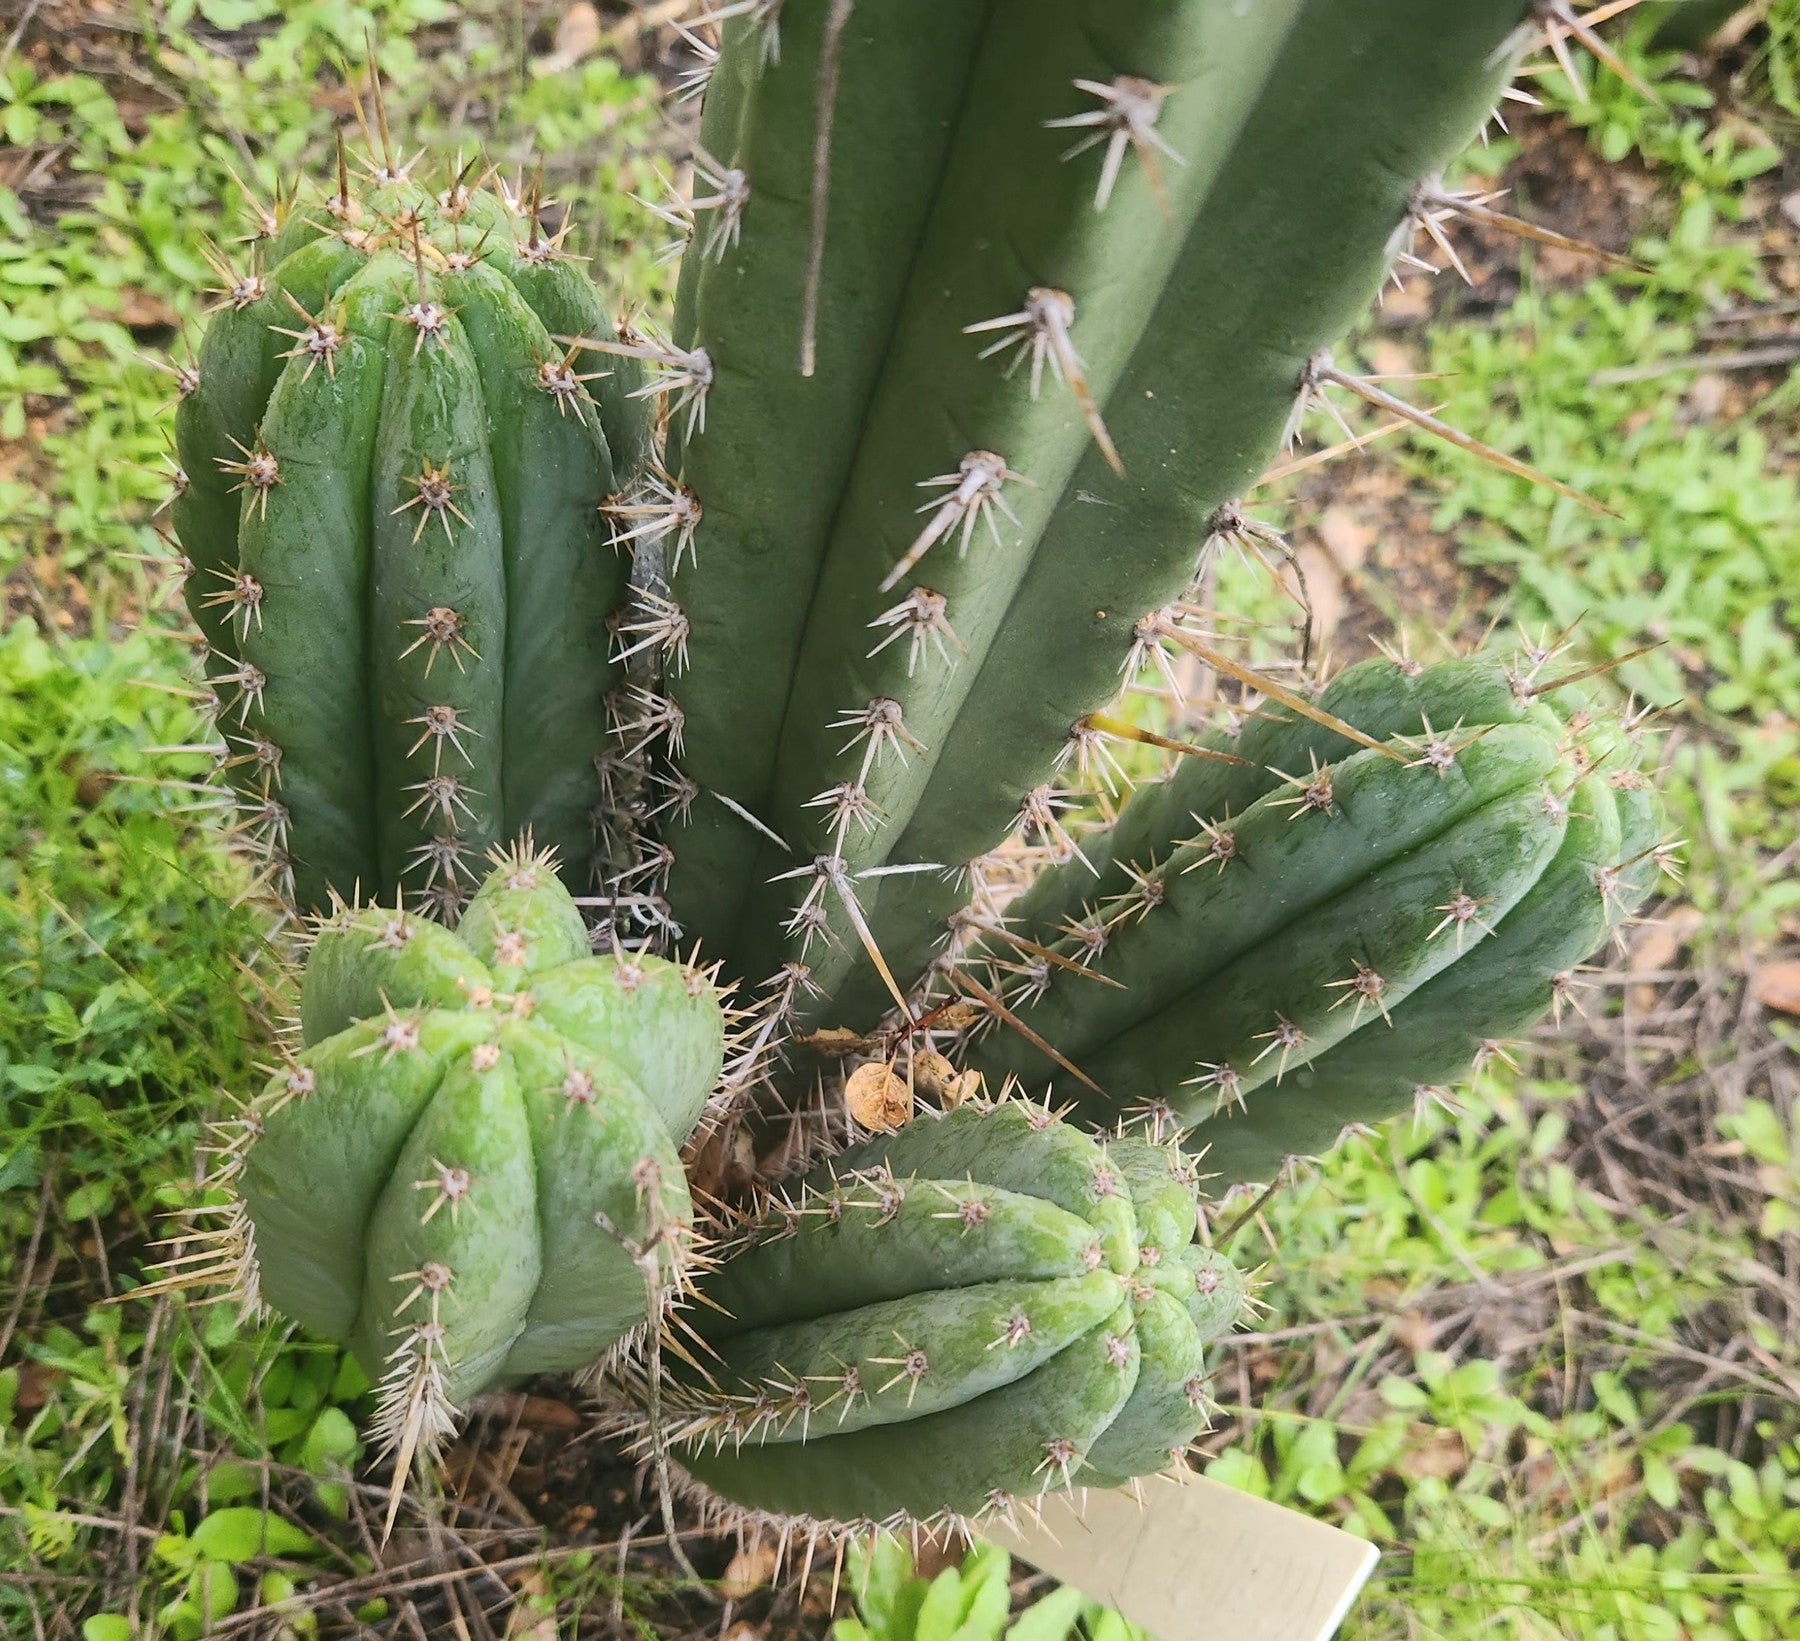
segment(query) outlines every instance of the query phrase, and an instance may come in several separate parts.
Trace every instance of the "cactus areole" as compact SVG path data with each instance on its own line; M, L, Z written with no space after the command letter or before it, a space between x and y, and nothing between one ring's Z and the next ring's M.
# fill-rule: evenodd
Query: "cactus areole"
M209 647L207 669L246 835L264 847L278 888L305 908L321 909L330 896L424 894L451 913L467 896L487 849L528 832L557 851L572 882L587 883L606 734L603 699L617 678L607 620L624 598L628 563L610 549L602 503L631 479L648 437L630 360L601 372L552 338L612 331L586 274L539 225L535 204L470 187L461 172L439 193L386 162L359 194L341 168L337 192L266 227L260 263L220 267L221 291L194 370L183 374L176 430L183 482L172 517L190 567L186 597Z
M587 1365L644 1319L679 1278L692 1212L678 1151L711 1091L720 1061L721 1011L706 976L651 957L591 957L581 918L545 857L519 852L502 859L471 901L457 935L417 915L376 908L335 916L318 936L304 977L301 1051L251 1110L237 1181L264 1300L325 1337L346 1342L383 1388L383 1431L397 1441L408 1425L430 1445L467 1397L502 1379Z
M966 1107L846 1153L746 1236L746 1246L700 1279L699 1303L683 1316L693 1330L666 1398L673 1456L704 1487L743 1510L841 1523L968 1516L1071 1484L1109 1486L1168 1467L1206 1423L1204 1347L1236 1324L1245 1298L1242 1278L1225 1260L1198 1244L1194 1173L1176 1151L1137 1140L1102 1143L1022 1101L984 1110Z

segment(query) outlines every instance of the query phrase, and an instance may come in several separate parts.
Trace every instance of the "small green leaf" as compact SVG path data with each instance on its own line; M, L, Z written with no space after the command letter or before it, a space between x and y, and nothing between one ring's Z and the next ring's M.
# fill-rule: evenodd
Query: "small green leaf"
M1080 1591L1069 1587L1061 1587L1030 1606L1018 1617L1006 1632L1006 1641L1066 1641L1081 1612L1083 1597Z
M1772 1104L1761 1099L1747 1099L1739 1112L1720 1114L1717 1125L1722 1133L1742 1144L1758 1161L1779 1168L1789 1166L1791 1158L1789 1138L1784 1123Z
M316 1554L321 1547L312 1536L275 1513L247 1507L232 1507L211 1512L195 1529L190 1540L196 1552L212 1560L239 1564L258 1556L293 1557Z
M224 1504L258 1494L261 1486L261 1473L258 1468L240 1459L226 1457L219 1460L207 1473L207 1499L214 1504Z
M340 1408L328 1406L320 1410L307 1433L300 1455L300 1464L314 1475L330 1477L354 1461L361 1444L353 1423Z
M215 1621L235 1610L238 1598L238 1583L230 1567L221 1561L207 1560L198 1564L189 1575L188 1597L198 1610Z

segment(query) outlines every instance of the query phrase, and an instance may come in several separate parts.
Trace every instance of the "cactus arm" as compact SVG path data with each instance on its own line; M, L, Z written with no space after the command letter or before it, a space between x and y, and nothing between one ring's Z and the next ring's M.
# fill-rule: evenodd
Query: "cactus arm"
M810 246L819 67L830 6L790 6L781 19L781 60L767 63L750 34L722 60L742 137L716 160L745 170L751 190L738 246L712 261L702 255L711 223L703 217L688 261L706 263L684 282L676 333L684 346L704 346L715 366L705 433L679 449L680 474L706 509L688 562L674 566L673 595L690 620L695 669L670 685L688 720L681 766L707 793L720 793L759 814L766 810L774 755L800 640L831 524L954 127L986 7L966 0L925 0L912 6L860 6L842 37L841 91L833 111L824 278L819 288L816 370L801 376L802 302ZM668 893L684 928L707 952L724 956L758 858L758 834L712 797L703 795L669 829L677 856ZM707 140L722 140L709 110ZM729 100L716 123L730 122Z
M369 1219L367 1238L368 1275L353 1345L364 1364L391 1362L395 1379L427 1357L442 1375L443 1396L454 1406L496 1377L523 1328L542 1267L531 1134L510 1062L498 1053L490 1067L479 1059L490 1040L452 1058L436 1095L415 1122ZM417 1291L428 1264L448 1270L448 1288L440 1295ZM441 1342L426 1340L412 1331L434 1320L443 1329Z
M655 1067L670 1040L677 1063L689 1069L719 1044L717 996L702 978L665 963L691 1013L631 1007L650 975L625 983L617 967L586 958L536 973L502 933L491 939L498 972L486 970L457 936L416 914L376 909L340 913L320 934L309 959L301 1013L310 1032L337 1026L345 1010L370 1009L310 1046L271 1082L244 1120L239 1165L219 1172L243 1183L228 1226L233 1266L248 1282L260 1264L265 1295L290 1315L347 1344L381 1385L380 1429L398 1451L435 1448L454 1426L456 1404L504 1377L582 1367L661 1309L685 1263L694 1216L675 1136L629 1068L563 1033L537 1009L528 982L560 975L566 1000L613 980L602 1036L637 1044L637 1058ZM516 850L498 860L471 909L477 925L509 922L549 950L575 911L548 855ZM394 1006L396 996L441 1000L442 1006Z
M1557 851L1566 822L1546 813L1536 783L1493 800L1465 823L1381 867L1317 908L1317 917L1296 921L1169 1005L1090 1051L1083 1069L1108 1090L1153 1089L1174 1100L1178 1115L1212 1108L1213 1093L1179 1086L1197 1075L1199 1062L1230 1064L1246 1100L1265 1088L1269 1102L1280 1103L1291 1066L1360 1030L1380 1034L1387 1029L1373 1005L1358 1013L1353 994L1341 988L1365 964L1384 981L1382 1000L1390 1011L1437 973L1452 965L1522 898ZM1477 926L1456 932L1445 926L1445 907L1464 892L1480 904ZM1285 1021L1304 1035L1287 1058L1271 1035Z
M370 475L364 454L374 439L387 365L386 332L403 288L393 281L352 280L337 316L346 338L329 365L281 373L261 422L260 439L279 458L281 479L264 493L246 491L233 568L216 572L213 591L232 586L238 572L253 579L257 602L239 609L235 639L240 657L262 675L262 689L224 719L229 734L233 716L252 747L267 748L269 792L284 808L295 895L303 904L324 904L331 884L377 888L382 880L374 845L374 753L368 710L369 674L363 616L371 560ZM247 777L265 772L252 758L243 766Z
M532 974L529 990L536 1017L619 1068L645 1092L673 1139L680 1144L692 1133L717 1082L723 1059L723 1025L717 990L697 971L649 955L592 957Z
M1204 844L1175 851L1160 874L1164 902L1135 919L1122 919L1096 967L1120 985L1109 988L1072 976L1054 983L1044 999L1020 1012L1020 1019L1051 1038L1066 1056L1094 1076L1083 1056L1102 1043L1208 985L1285 927L1299 927L1370 871L1400 864L1495 803L1523 790L1532 798L1557 761L1554 744L1536 729L1505 725L1467 747L1442 779L1429 768L1404 768L1381 751L1363 751L1330 768L1331 810L1299 809L1293 787L1259 800L1232 829L1240 847L1221 872L1204 854ZM1022 1035L995 1030L974 1062L990 1076L1041 1067L1041 1055Z
M601 797L594 757L604 744L604 699L619 670L609 657L610 634L593 620L593 610L616 608L626 596L625 558L609 550L599 505L614 488L613 467L594 407L547 390L537 373L539 363L560 361L561 353L522 296L490 266L479 265L443 280L444 301L456 310L476 362L489 433L504 547L505 612L501 790L495 795L506 837L529 833L540 847L553 847L576 874L592 852L592 814ZM433 674L452 663L441 656Z
M1529 891L1467 956L1391 1009L1392 1029L1359 1031L1293 1072L1281 1088L1247 1100L1244 1110L1202 1120L1189 1142L1206 1149L1203 1164L1213 1189L1272 1177L1287 1155L1313 1155L1328 1148L1346 1124L1376 1122L1408 1110L1419 1086L1452 1082L1466 1076L1484 1040L1503 1039L1535 1023L1552 1004L1555 977L1573 968L1603 943L1609 926L1635 902L1608 902L1597 885L1595 871L1621 858L1623 844L1617 804L1603 779L1589 777L1573 796L1570 822L1558 854Z
M1202 742L1245 761L1237 765L1194 757L1182 758L1170 778L1138 788L1110 827L1081 839L1082 856L1045 869L1008 909L1008 928L1041 943L1054 943L1064 928L1133 886L1126 865L1149 870L1166 858L1175 840L1193 835L1202 819L1226 823L1281 786L1279 771L1299 771L1349 755L1354 744L1336 731L1269 702L1248 719L1238 736L1210 735ZM1516 698L1499 663L1486 659L1452 660L1431 667L1429 687L1421 687L1419 675L1378 656L1346 668L1332 678L1317 699L1319 708L1378 740L1419 735L1428 716L1438 730L1524 721L1529 709Z
M576 1059L565 1043L527 1022L503 1024L501 1038L515 1068L537 1163L538 1226L542 1249L542 1272L521 1333L504 1361L507 1378L545 1371L569 1371L593 1360L644 1316L648 1299L645 1276L625 1242L647 1249L661 1232L692 1219L678 1152L642 1092L603 1059Z
M458 857L449 871L459 880L472 876L471 863L504 836L502 751L506 616L503 535L479 379L461 320L449 317L441 344L401 322L392 323L373 492L374 557L369 609L377 724L375 763L383 881L419 887L431 881L431 865L418 853L441 834L454 838ZM470 650L460 671L428 643L415 646L417 623L438 606L454 610ZM455 777L462 805L447 819L420 803L421 784L435 777ZM446 507L433 510L418 500L425 474L445 474L456 488Z
M1367 0L1352 6L1314 4L1291 32L1188 238L1140 349L1104 408L1128 472L1117 479L1096 451L1084 456L966 696L972 705L932 748L929 785L919 792L903 833L885 841L885 862L961 864L990 848L1012 822L1024 794L1046 780L1077 720L1116 693L1137 617L1184 589L1215 508L1243 491L1275 447L1308 360L1345 331L1379 286L1414 183L1443 164L1468 137L1501 88L1505 47L1528 11L1520 0L1484 0L1447 11L1432 0ZM958 898L953 885L933 878L886 877L863 910L894 972L917 973L932 956ZM851 940L842 990L826 977L834 1017L854 1026L886 1008L883 989Z
M1038 1494L1100 1474L1110 1479L1161 1469L1203 1422L1202 1347L1236 1322L1243 1280L1220 1256L1192 1247L1199 1207L1193 1165L1172 1148L1129 1137L1105 1146L1035 1107L1009 1100L991 1108L969 1104L841 1153L801 1196L784 1202L697 1281L697 1301L665 1404L675 1418L674 1452L698 1480L740 1507L846 1521L967 1514L1024 1490ZM1110 1264L1099 1238L1101 1217L1124 1205L1122 1262ZM1026 1190L986 1183L1011 1170ZM1053 1201L1075 1184L1067 1210Z
M242 1176L242 1195L257 1228L262 1292L271 1303L323 1336L340 1340L350 1337L361 1306L365 1282L364 1229L419 1115L435 1095L451 1057L467 1053L486 1028L465 1016L429 1011L418 1017L420 1049L386 1066L380 1057L385 1019L363 1022L307 1052L293 1071L277 1073L269 1084L262 1142L250 1148Z
M970 1516L991 1505L995 1494L1030 1497L1062 1481L1062 1453L1071 1472L1124 1405L1136 1383L1137 1361L1135 1341L1124 1365L1109 1360L1104 1329L1095 1329L1027 1377L975 1400L916 1421L797 1443L690 1448L681 1452L682 1463L695 1477L744 1505L777 1513L856 1521L902 1513L924 1520L952 1512Z
M1152 1292L1132 1303L1132 1322L1140 1353L1140 1370L1131 1396L1089 1451L1078 1479L1081 1485L1111 1487L1167 1467L1207 1425L1207 1403L1204 1391L1204 1347L1182 1305L1166 1293Z
M606 329L605 311L577 265L507 198L422 196L416 185L374 185L363 198L292 216L275 237L268 275L221 272L227 295L208 327L197 377L182 376L178 437L188 479L174 519L195 569L190 604L206 638L232 780L253 811L246 829L270 848L287 893L308 908L408 885L453 914L483 846L527 831L559 849L571 880L583 883L591 862L607 691L617 671L606 621L628 594L628 568L604 547L600 505L620 481L606 433L639 460L650 434L635 360L603 373L585 372L550 336ZM455 734L424 733L426 710L453 714ZM277 598L255 606L262 567ZM378 249L392 223L403 250ZM252 453L277 479L247 472Z
M400 1010L422 1007L462 1008L475 988L493 989L495 977L456 936L417 914L372 907L360 912L342 914L319 929L301 981L301 1045L310 1048L364 1020L379 1019L388 1008Z
M827 1191L810 1193L800 1207L811 1210L816 1228L807 1236L778 1236L728 1260L706 1282L707 1309L696 1314L696 1325L709 1341L729 1340L740 1332L808 1320L860 1305L902 1299L926 1288L955 1289L995 1283L1075 1277L1089 1268L1085 1257L1094 1244L1094 1228L1085 1220L1039 1198L992 1187L944 1181L863 1181L847 1178ZM970 1201L981 1204L981 1223L969 1226L960 1210Z

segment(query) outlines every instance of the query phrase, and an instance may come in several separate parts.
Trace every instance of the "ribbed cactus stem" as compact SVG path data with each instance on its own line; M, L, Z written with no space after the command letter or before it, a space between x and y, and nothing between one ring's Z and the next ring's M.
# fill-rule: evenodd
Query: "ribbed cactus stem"
M798 1022L867 1026L927 969L968 886L962 870L1016 828L1058 839L1059 765L1079 724L1119 688L1140 618L1180 594L1194 574L1210 517L1255 478L1297 406L1317 391L1316 358L1359 313L1388 267L1419 181L1439 169L1493 105L1526 5L1492 0L1447 14L1418 0L1368 0L1349 9L1301 0L1237 7L1057 0L1029 8L934 7L902 25L882 8L856 8L836 34L823 6L784 18L778 62L758 21L740 18L726 37L702 134L708 177L730 178L731 232L698 226L683 277L674 357L705 353L711 375L705 431L682 424L668 461L699 511L670 589L689 626L687 667L668 681L682 730L672 755L668 893L675 919L753 983L805 966L791 1009ZM812 375L796 369L808 330L817 342Z
M322 908L332 895L426 893L452 914L472 888L485 850L528 831L557 852L573 882L587 882L602 791L595 763L609 748L603 700L618 678L606 623L625 598L628 562L609 548L601 503L631 479L648 437L633 368L594 372L555 337L610 329L587 277L539 223L536 203L472 190L461 172L440 193L385 160L359 193L342 168L337 191L295 209L241 268L220 262L221 296L176 417L180 460L188 481L172 512L192 572L189 603L206 639L229 773L280 886L304 908Z
M1206 1421L1204 1347L1236 1324L1245 1298L1242 1278L1220 1257L1194 1243L1198 1220L1194 1170L1171 1148L1134 1140L1100 1143L1034 1106L1015 1103L916 1120L895 1134L844 1154L742 1237L742 1245L703 1277L672 1394L672 1452L694 1479L744 1510L840 1522L970 1515L1072 1484L1109 1485L1168 1466Z
M1484 1044L1516 1034L1565 999L1570 973L1648 893L1658 872L1661 816L1626 725L1559 686L1544 656L1410 665L1382 659L1351 669L1319 699L1376 747L1367 750L1315 720L1280 711L1251 719L1232 747L1243 763L1185 764L1169 782L1140 790L1109 828L1082 843L1085 858L1044 873L987 943L1014 1024L995 1023L970 1054L976 1069L1074 1102L1091 1121L1137 1120L1188 1133L1222 1183L1269 1177L1286 1156L1323 1151L1342 1129L1404 1111L1420 1088L1463 1076L1485 1058Z
M645 1319L685 1279L694 1220L678 1152L705 1102L721 1062L721 1009L706 975L655 960L591 957L580 918L547 857L519 850L498 858L455 935L414 912L376 907L338 912L317 936L302 988L302 1051L274 1076L253 1110L233 1172L266 1301L323 1336L348 1343L382 1389L382 1433L403 1453L441 1438L469 1397L499 1381L587 1365Z

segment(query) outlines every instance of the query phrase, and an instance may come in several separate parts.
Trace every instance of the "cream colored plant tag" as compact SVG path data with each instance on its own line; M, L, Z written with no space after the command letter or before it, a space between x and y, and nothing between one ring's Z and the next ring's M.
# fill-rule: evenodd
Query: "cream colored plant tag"
M1156 1478L1144 1483L1142 1505L1127 1491L1054 1496L1044 1502L1041 1523L1024 1517L1017 1527L985 1526L984 1535L1017 1557L1118 1611L1162 1641L1330 1641L1379 1558L1374 1545L1305 1516L1190 1473L1182 1479Z

